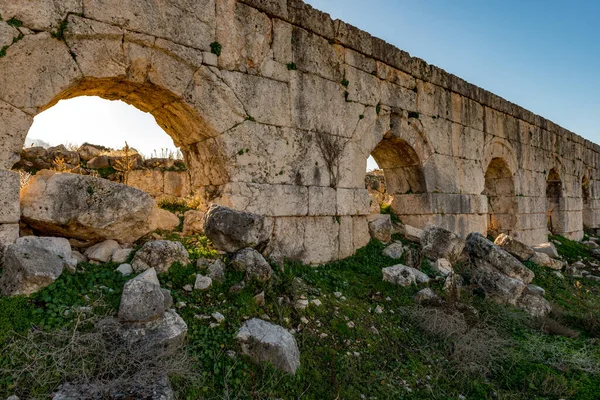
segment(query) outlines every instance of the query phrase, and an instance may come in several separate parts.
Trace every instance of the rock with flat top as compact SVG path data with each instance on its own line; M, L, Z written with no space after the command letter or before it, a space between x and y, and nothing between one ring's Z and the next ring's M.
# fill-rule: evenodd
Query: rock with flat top
M165 240L157 240L145 243L139 251L135 255L131 264L135 271L143 271L150 268L154 268L158 274L166 273L173 264L177 262L183 265L189 264L189 254L182 243Z
M494 242L498 246L506 251L515 257L522 262L530 260L534 255L535 253L533 249L527 245L517 240L503 233L498 235Z
M545 242L547 243L542 243L532 247L533 251L542 253L546 254L552 258L556 258L558 257L558 253L556 247L553 243L549 242Z
M404 286L409 286L415 284L421 283L425 283L429 281L429 277L422 272L414 268L399 264L394 266L382 268L383 280L397 285Z
M454 233L442 228L434 226L428 226L423 232L421 239L422 252L425 257L431 260L436 260L441 258L445 258L452 263L456 262L460 257L465 246L465 240Z
M68 240L64 238L54 237L25 236L17 239L16 244L25 244L46 249L59 257L63 261L65 268L69 269L69 271L74 271L79 260L73 256L73 252L70 244Z
M86 250L83 254L90 260L105 263L111 261L114 253L122 248L119 243L113 240L106 240L91 247Z

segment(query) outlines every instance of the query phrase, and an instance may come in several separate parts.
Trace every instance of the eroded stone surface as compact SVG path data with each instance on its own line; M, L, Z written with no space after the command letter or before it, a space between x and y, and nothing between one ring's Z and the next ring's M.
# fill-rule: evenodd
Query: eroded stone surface
M166 273L173 264L177 262L183 265L189 264L189 255L182 243L164 240L148 241L135 255L131 264L135 271L144 271L150 268L155 269L157 273Z

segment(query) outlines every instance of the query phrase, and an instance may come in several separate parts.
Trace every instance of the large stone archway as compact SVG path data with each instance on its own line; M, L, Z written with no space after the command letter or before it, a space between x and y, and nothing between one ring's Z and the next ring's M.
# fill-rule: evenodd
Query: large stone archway
M272 222L273 232L267 251L275 258L290 258L309 263L320 263L349 256L368 242L369 195L363 183L367 157L385 137L412 148L418 159L426 189L421 193L406 193L392 204L395 213L406 216L406 222L419 226L433 223L462 234L487 231L487 197L481 194L485 187L485 171L493 158L502 157L514 175L518 208L517 225L521 240L531 244L545 240L545 189L547 173L558 157L565 162L560 174L564 181L565 236L580 238L582 193L572 182L580 182L583 165L590 169L590 187L597 185L599 147L536 115L398 49L297 0L72 0L61 2L45 0L14 1L0 0L0 117L0 241L14 240L19 218L18 181L8 170L16 161L33 117L59 100L82 95L96 95L109 99L120 99L154 115L157 121L183 149L192 177L192 190L207 203L213 202L264 215ZM598 190L590 190L590 228L600 227Z

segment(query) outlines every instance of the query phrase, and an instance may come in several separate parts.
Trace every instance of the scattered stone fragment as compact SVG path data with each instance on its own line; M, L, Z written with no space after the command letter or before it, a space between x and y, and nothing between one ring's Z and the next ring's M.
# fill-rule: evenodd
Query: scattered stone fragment
M101 263L105 263L111 261L113 255L116 251L121 249L119 243L114 240L106 240L91 247L86 250L83 254L90 260L97 261Z
M301 322L305 325L307 325L309 322L309 320L305 317L301 317Z
M391 216L388 214L376 214L368 217L368 222L369 232L372 238L376 239L382 242L387 243L391 240L391 229L392 231Z
M307 308L309 304L308 300L302 299L298 299L295 304L295 308L299 310L303 310Z
M183 286L183 290L187 292L192 292L193 290L193 289L192 285L188 284L187 284Z
M451 263L458 261L466 244L464 240L452 232L442 228L434 226L428 226L423 232L421 239L421 241L423 256L431 260L436 260L442 258L448 259Z
M413 298L416 303L419 304L426 304L434 302L439 302L439 298L435 292L431 289L429 288L425 288L417 292Z
M239 331L236 337L241 345L242 353L248 356L256 363L269 362L276 368L288 373L294 374L300 365L300 354L294 337L284 328L259 319L254 318L245 322Z
M173 230L179 226L180 222L179 218L174 214L167 210L159 208L155 208L152 212L148 221L151 228L151 230L169 231Z
M233 210L227 207L212 204L204 215L203 226L205 234L212 242L217 249L232 253L244 248L252 248L267 242L270 236L272 229L272 223L267 223L264 217L251 213Z
M238 293L242 291L245 287L246 285L245 281L242 281L234 285L229 289L229 293Z
M383 276L383 280L388 282L402 286L409 286L413 284L421 283L425 283L429 281L429 277L422 272L413 268L399 264L394 266L393 266L382 269Z
M515 257L522 262L527 261L533 257L535 252L532 248L525 244L519 241L504 233L502 233L495 239L494 243Z
M189 210L185 212L184 216L183 235L188 236L194 234L204 234L203 219L204 221L204 212L197 210Z
M554 271L555 277L556 275L559 279L564 280L564 276L561 272L557 271Z
M246 280L250 280L255 279L259 281L264 282L270 279L273 273L273 271L270 265L260 253L254 249L250 248L245 248L236 254L231 263L231 264L235 269L246 273Z
M27 295L28 296L51 284L62 274L64 267L64 262L55 254L43 248L27 244L13 244L6 247L4 251L4 266L2 274L0 278L0 290L3 296Z
M220 312L216 312L210 315L215 319L215 320L217 323L221 323L225 321L225 318Z
M352 321L348 321L346 325L349 327L347 328L354 329L355 327L355 323Z
M382 314L384 310L380 305L377 305L375 309L375 313L380 314Z
M187 325L183 319L173 310L166 310L164 314L157 319L143 323L132 323L125 325L121 331L121 336L131 344L143 343L151 348L159 347L164 347L169 348L178 346L182 344L187 330Z
M336 298L338 298L342 297L342 293L340 292L335 292L333 293Z
M311 305L312 303L313 305L318 307L322 305L322 302L318 299L314 299L311 301Z
M398 230L406 239L414 243L419 243L421 242L421 238L423 234L423 230L409 225L402 225Z
M126 264L122 264L115 270L121 273L122 275L127 276L131 275L134 272L132 266L129 264L128 264L124 263Z
M73 252L70 244L68 240L64 238L54 237L25 236L17 239L16 244L25 244L45 249L58 256L64 263L64 267L68 269L69 271L74 272L79 261L73 257Z
M404 247L401 242L394 242L388 246L383 250L383 254L389 257L394 259L398 259L401 258L404 253Z
M155 271L151 269L133 279L126 282L124 286L118 313L120 319L127 322L145 322L159 318L165 313L165 298L158 282Z
M445 277L453 271L452 265L451 264L448 260L444 258L439 258L441 259L437 259L433 265L433 269L441 275Z
M126 263L129 259L134 250L130 248L127 248L123 249L119 249L115 251L112 255L112 262L119 263Z
M88 260L86 256L80 252L76 250L73 250L71 253L71 257L78 263L76 264L88 262Z
M527 291L518 301L517 306L525 310L526 312L535 317L541 317L545 316L550 313L552 308L549 302L540 294Z
M553 260L550 256L545 253L538 252L534 252L534 254L530 260L532 262L538 265L545 267L551 267L553 264Z
M549 242L545 243L542 243L538 245L534 246L532 246L532 249L536 252L544 253L551 257L552 258L558 258L558 253L556 247L553 243Z
M201 290L203 291L209 289L212 285L212 280L210 277L201 275L197 275L196 278L195 282L194 289Z
M218 259L210 263L208 267L209 273L210 278L214 281L222 282L225 280L226 276L225 271L226 267L224 262L220 259Z
M254 299L256 305L257 304L259 306L264 306L265 302L265 295L264 291L263 291L256 295L255 295L253 299Z
M527 291L532 294L537 295L544 296L545 294L545 289L542 288L536 285L530 284L527 287Z
M154 268L159 273L166 273L173 264L177 262L183 265L189 264L189 255L182 243L165 240L157 240L145 243L139 251L135 255L131 264L135 271L143 271L150 268Z

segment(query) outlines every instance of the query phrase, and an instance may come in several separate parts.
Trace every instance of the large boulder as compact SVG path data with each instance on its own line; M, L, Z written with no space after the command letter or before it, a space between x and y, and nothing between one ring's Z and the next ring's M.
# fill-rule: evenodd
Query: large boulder
M534 279L534 273L513 256L490 241L478 233L471 233L467 238L467 243L466 248L472 260L479 264L486 263L505 275L519 280L528 285Z
M238 211L226 207L212 204L204 215L203 226L206 235L212 242L217 249L232 253L244 248L261 246L267 243L271 234L272 226L264 217L254 214L246 212Z
M64 263L62 259L52 252L44 248L25 243L13 244L6 247L4 253L4 266L2 276L0 279L0 290L3 296L25 295L29 295L36 292L52 283L62 274L64 267Z
M429 259L434 261L443 257L453 263L460 259L462 253L465 246L465 240L458 236L452 232L442 228L434 226L428 226L423 232L421 238L421 243L423 255Z
M145 243L139 251L135 255L131 264L135 271L143 271L153 267L157 273L165 273L173 264L177 262L183 265L189 264L189 254L182 243L165 240L158 240Z
M259 319L254 318L245 322L237 334L236 338L241 345L242 353L248 356L256 363L266 362L270 362L274 367L287 373L294 374L300 365L300 353L295 338L284 328Z
M270 265L260 253L254 249L250 248L246 248L236 254L231 263L234 268L239 271L245 272L247 280L255 279L262 282L268 281L271 278L273 271Z
M21 200L22 220L36 230L45 233L95 243L109 239L113 239L121 243L132 243L152 230L148 220L156 207L154 200L147 194L137 189L103 179L67 173L57 173L53 171L42 171L33 177L29 184L21 190Z
M409 286L415 284L422 283L426 283L429 281L429 277L424 273L414 268L399 264L394 266L388 267L382 269L383 280L397 285L404 286Z
M17 239L16 244L24 244L42 248L47 250L56 255L63 261L65 267L71 271L72 271L76 268L78 261L74 256L69 242L66 238L50 237L25 236Z
M157 319L163 316L165 310L166 300L163 291L162 291L154 269L150 269L125 283L120 303L118 315L121 320L127 322L145 322Z
M529 260L533 257L535 253L531 247L503 233L495 238L494 244L495 244L509 253L515 257L520 261L524 262Z

